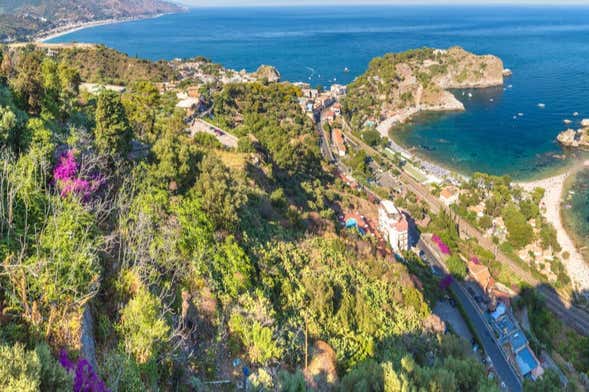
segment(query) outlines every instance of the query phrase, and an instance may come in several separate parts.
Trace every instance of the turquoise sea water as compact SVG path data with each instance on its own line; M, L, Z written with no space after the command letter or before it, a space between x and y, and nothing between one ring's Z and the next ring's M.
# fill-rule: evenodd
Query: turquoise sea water
M589 169L585 169L577 174L573 182L565 195L565 207L562 214L565 225L574 233L576 233L576 242L578 242L585 257L589 257Z
M285 80L309 82L315 84L348 83L365 70L371 58L387 53L425 46L443 48L458 45L479 54L491 53L500 56L514 73L503 88L472 91L472 97L456 92L467 108L467 112L422 116L393 136L397 141L442 164L468 174L477 171L511 175L518 180L544 176L582 157L580 153L561 149L554 138L564 128L563 119L571 119L575 127L583 117L589 118L589 7L399 7L387 6L331 7L196 9L184 14L170 15L155 19L94 27L57 38L53 42L100 42L132 55L152 59L167 59L203 55L230 68L254 70L261 64L276 65Z

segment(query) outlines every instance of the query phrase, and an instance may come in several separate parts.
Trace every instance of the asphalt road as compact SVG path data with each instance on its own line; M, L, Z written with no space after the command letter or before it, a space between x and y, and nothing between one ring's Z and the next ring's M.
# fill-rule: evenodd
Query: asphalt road
M465 290L459 282L455 281L449 287L457 301L465 312L467 317L470 321L475 333L485 352L490 359L495 370L499 378L504 384L506 389L513 392L521 392L523 388L522 384L515 370L509 363L502 352L498 343L493 337L493 333L486 321ZM438 259L424 242L420 240L417 247L425 252L426 257L443 270L447 271L446 267Z
M455 222L459 227L462 234L471 238L475 238L481 246L493 252L497 260L503 264L508 265L512 271L521 279L537 289L544 297L546 306L567 324L578 332L589 337L589 312L573 305L570 299L564 297L551 288L541 284L533 275L524 269L496 247L489 238L485 236L464 219L453 212L451 215ZM399 177L405 186L411 191L427 202L432 212L436 213L443 209L448 210L448 208L444 205L425 188L406 173L402 173ZM380 156L387 160L388 158L356 138L356 142L368 153L374 156ZM355 139L353 135L346 134L351 140ZM344 129L349 127L345 122Z

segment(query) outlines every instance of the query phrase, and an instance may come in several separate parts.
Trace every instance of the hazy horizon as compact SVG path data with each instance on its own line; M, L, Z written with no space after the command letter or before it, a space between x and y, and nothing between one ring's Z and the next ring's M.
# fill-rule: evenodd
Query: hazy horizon
M463 0L419 0L415 1L391 0L370 0L366 1L350 0L324 0L320 1L314 0L178 0L176 1L188 6L197 7L228 7L232 6L237 7L266 6L319 6L332 5L355 6L389 5L406 6L418 5L447 6L463 5L480 6L506 5L523 6L544 6L583 5L589 6L589 0L574 0L560 1L556 2L547 0L485 0L481 1Z

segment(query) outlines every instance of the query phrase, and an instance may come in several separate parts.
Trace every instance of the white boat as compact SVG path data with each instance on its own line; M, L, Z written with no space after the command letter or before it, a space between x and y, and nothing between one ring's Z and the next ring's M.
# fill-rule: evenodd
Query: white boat
M576 117L580 115L579 114L578 112L574 112L573 115L574 116Z
M547 106L543 103L538 103L538 107L540 108L544 108Z
M523 117L524 115L524 113L520 113L522 112L518 113L518 115L519 117Z
M492 98L489 99L490 102L494 102L494 99Z
M510 84L509 86L508 84L508 88L511 89L513 86Z
M470 97L472 97L472 93L468 93L468 97L472 98Z
M567 119L566 118L563 122L568 125L569 124L573 123L572 122L571 120Z

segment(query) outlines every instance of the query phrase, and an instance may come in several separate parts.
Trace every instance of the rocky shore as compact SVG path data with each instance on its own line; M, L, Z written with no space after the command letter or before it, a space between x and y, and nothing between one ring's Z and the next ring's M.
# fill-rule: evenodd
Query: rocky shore
M558 142L565 147L578 148L586 150L589 150L589 119L584 119L581 123L581 128L577 130L572 129L568 129L558 134L557 139Z

